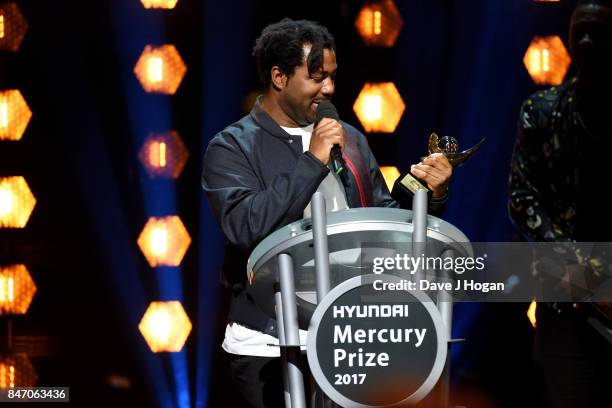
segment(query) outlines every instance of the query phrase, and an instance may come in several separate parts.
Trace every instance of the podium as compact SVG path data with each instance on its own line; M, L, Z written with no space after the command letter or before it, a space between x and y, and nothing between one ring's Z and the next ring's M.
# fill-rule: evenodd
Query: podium
M268 236L251 253L247 263L248 291L258 306L271 317L276 319L285 385L285 401L287 408L307 407L300 361L300 345L299 329L308 330L307 356L312 374L325 397L344 407L363 407L409 405L419 401L429 394L437 383L442 395L439 406L448 405L448 383L438 384L439 380L448 376L448 348L451 341L452 315L452 300L448 291L414 291L372 292L378 287L398 287L399 283L423 280L452 281L452 270L438 270L435 277L426 276L424 270L417 269L409 272L372 273L372 257L394 256L400 249L412 256L464 257L473 255L471 246L466 236L450 223L427 214L427 196L425 191L416 191L412 211L392 208L358 208L326 213L322 193L315 193L312 200L312 218L298 221L281 228ZM403 336L404 343L393 341L392 333ZM384 311L392 308L395 314L384 320ZM363 319L355 320L354 310L362 310ZM402 372L416 370L407 374L408 382L401 383ZM347 306L349 299L357 299L357 303ZM386 384L396 384L389 388L381 391ZM417 324L423 328L407 328Z

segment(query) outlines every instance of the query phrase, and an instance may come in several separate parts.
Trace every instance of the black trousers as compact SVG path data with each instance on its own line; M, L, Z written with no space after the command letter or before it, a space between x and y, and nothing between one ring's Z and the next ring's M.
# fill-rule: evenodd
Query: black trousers
M245 407L262 408L277 408L284 407L284 393L281 362L280 358L263 357L228 354L230 372L235 391L241 395Z
M281 359L274 357L264 357L237 355L225 353L229 361L230 372L235 392L239 393L245 407L260 408L285 408ZM315 388L312 383L312 379L305 356L302 355L301 367L304 375L304 385L306 398L309 399L311 395L311 391Z
M544 396L550 408L565 408L612 407L612 345L591 326L582 316L574 315L570 313L560 314L544 305L538 305L536 333L534 347L534 356L539 363L544 374L546 387Z

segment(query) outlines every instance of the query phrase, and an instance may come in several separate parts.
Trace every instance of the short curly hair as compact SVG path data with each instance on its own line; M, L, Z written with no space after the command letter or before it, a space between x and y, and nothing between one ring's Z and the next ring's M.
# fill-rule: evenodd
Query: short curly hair
M271 77L270 72L273 66L278 66L283 73L290 77L294 74L295 68L303 63L304 57L303 44L311 44L311 50L306 61L309 72L314 72L323 65L323 59L324 49L336 50L333 37L325 27L316 22L305 20L293 20L287 17L279 22L271 24L264 28L260 36L256 41L253 50L253 56L255 57L261 83L264 89L268 88L271 83Z

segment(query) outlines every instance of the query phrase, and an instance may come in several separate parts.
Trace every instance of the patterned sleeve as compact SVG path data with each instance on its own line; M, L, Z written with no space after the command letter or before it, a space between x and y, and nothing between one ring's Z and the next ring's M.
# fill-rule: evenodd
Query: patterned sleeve
M535 107L532 99L528 99L522 106L519 118L517 137L512 158L509 185L509 214L512 221L524 237L533 241L564 241L569 240L569 235L553 222L555 215L551 213L553 206L547 204L546 192L550 190L547 168L547 160L544 154L547 138L546 113Z

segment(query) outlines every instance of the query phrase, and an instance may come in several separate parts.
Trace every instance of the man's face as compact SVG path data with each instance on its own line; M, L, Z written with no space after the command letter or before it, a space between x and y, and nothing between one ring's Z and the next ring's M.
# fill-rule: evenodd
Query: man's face
M610 77L612 70L612 11L610 7L599 5L587 4L578 6L574 11L570 25L570 47L573 61L577 69L579 80L585 85L595 85L602 82L610 82Z
M287 79L286 85L280 94L280 105L286 115L294 121L297 126L304 126L314 122L318 103L323 100L331 98L335 89L335 78L337 67L335 54L333 50L324 48L323 65L315 72L309 73L307 65L305 61L311 49L310 45L304 45L304 62L300 65L296 67L293 75Z

